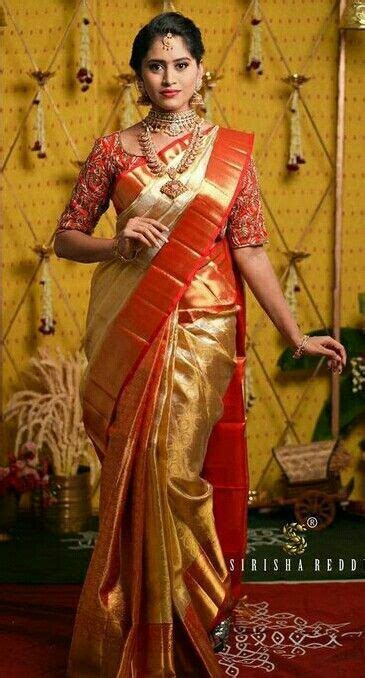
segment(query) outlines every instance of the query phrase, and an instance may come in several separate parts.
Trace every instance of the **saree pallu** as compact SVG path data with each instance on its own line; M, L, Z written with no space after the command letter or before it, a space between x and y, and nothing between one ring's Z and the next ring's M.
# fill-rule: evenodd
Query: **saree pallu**
M102 678L210 676L214 678L223 675L207 633L232 611L242 592L240 561L245 551L248 481L243 388L244 356L244 291L226 239L219 238L252 147L253 135L215 128L205 136L203 149L183 177L189 189L172 202L159 191L166 178L155 179L144 162L119 176L116 189L119 212L116 229L123 228L131 216L144 214L164 222L170 229L170 242L163 246L146 248L132 263L102 262L96 267L92 280L84 347L89 362L82 384L84 423L102 465L99 514L99 533L80 597L66 675L73 678ZM178 164L184 144L177 142L159 155L171 165Z

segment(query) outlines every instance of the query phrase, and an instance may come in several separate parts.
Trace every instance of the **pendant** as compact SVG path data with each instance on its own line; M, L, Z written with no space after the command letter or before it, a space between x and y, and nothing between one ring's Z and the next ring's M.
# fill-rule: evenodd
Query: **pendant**
M187 191L188 189L180 180L176 179L172 179L166 183L160 188L160 192L165 194L172 199Z
M172 122L166 130L167 134L168 134L171 136L176 136L180 134L181 132L181 130L178 124L173 122Z

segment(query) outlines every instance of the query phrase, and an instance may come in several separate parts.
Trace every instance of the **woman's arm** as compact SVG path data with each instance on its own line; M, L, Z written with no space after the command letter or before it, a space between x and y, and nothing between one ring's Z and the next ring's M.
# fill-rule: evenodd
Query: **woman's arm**
M269 258L266 252L262 246L246 246L232 249L232 255L240 272L252 291L255 297L285 340L293 347L298 347L303 336L291 312ZM341 371L346 362L346 353L344 347L330 336L314 336L305 344L304 353L316 355L327 355L329 359L328 366Z
M104 261L115 258L112 250L114 242L111 238L98 238L77 230L69 229L56 234L54 242L54 251L56 256L82 263L90 263Z
M240 191L229 215L227 229L227 238L231 248L234 261L261 306L270 318L287 343L294 347L299 347L304 338L291 312L281 288L279 281L263 246L269 240L263 213L256 167L252 156L248 163ZM328 359L328 367L341 371L346 362L346 353L344 347L340 343L330 336L315 336L307 340L301 352L313 355L326 355Z
M110 138L107 136L96 139L75 183L69 200L58 221L54 242L54 249L56 256L84 263L90 263L107 260L112 258L113 239L91 237L101 216L108 209L113 173L110 161L111 152L110 147Z
M247 283L261 306L270 318L287 343L294 347L298 346L303 335L293 317L269 258L265 250L262 246L247 246L232 250L233 257L244 279Z
M134 258L137 243L140 249L144 246L157 246L166 240L167 227L156 220L148 217L141 217L129 219L124 229L112 238L97 238L92 235L101 215L107 210L110 200L111 187L113 180L113 168L110 160L112 153L110 146L111 140L110 136L97 138L87 159L80 172L69 201L59 219L54 240L54 252L59 257L83 263L101 262L115 258L114 247L117 241L119 253L128 259Z
M57 256L84 263L109 260L115 258L114 245L117 238L119 252L128 259L136 253L136 245L139 244L139 251L146 246L150 247L160 245L169 240L167 235L169 228L157 220L147 217L132 217L127 222L125 227L118 235L111 239L103 238L96 238L76 230L65 230L56 235L54 246L54 250Z

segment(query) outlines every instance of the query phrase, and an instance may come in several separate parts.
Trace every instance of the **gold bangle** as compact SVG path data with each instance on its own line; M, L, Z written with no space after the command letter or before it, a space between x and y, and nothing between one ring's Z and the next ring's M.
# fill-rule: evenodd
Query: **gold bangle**
M123 263L127 263L133 261L136 257L139 251L135 251L132 257L128 258L126 257L120 252L119 247L119 240L118 236L114 236L113 242L112 252L115 258L117 258Z
M295 359L299 359L301 356L303 352L304 347L307 342L310 338L310 336L308 335L303 335L301 342L292 356Z

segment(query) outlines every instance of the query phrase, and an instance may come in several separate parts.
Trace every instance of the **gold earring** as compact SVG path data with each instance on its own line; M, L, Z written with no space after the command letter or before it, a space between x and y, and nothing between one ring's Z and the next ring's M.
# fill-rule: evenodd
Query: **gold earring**
M200 82L199 84L197 83L196 87L192 96L189 103L191 107L203 107L204 105L204 101L203 97L199 94L199 90L201 89L202 83Z
M152 102L144 87L143 81L137 81L136 85L138 89L139 93L139 96L137 100L137 104L142 105L150 105L153 103Z

